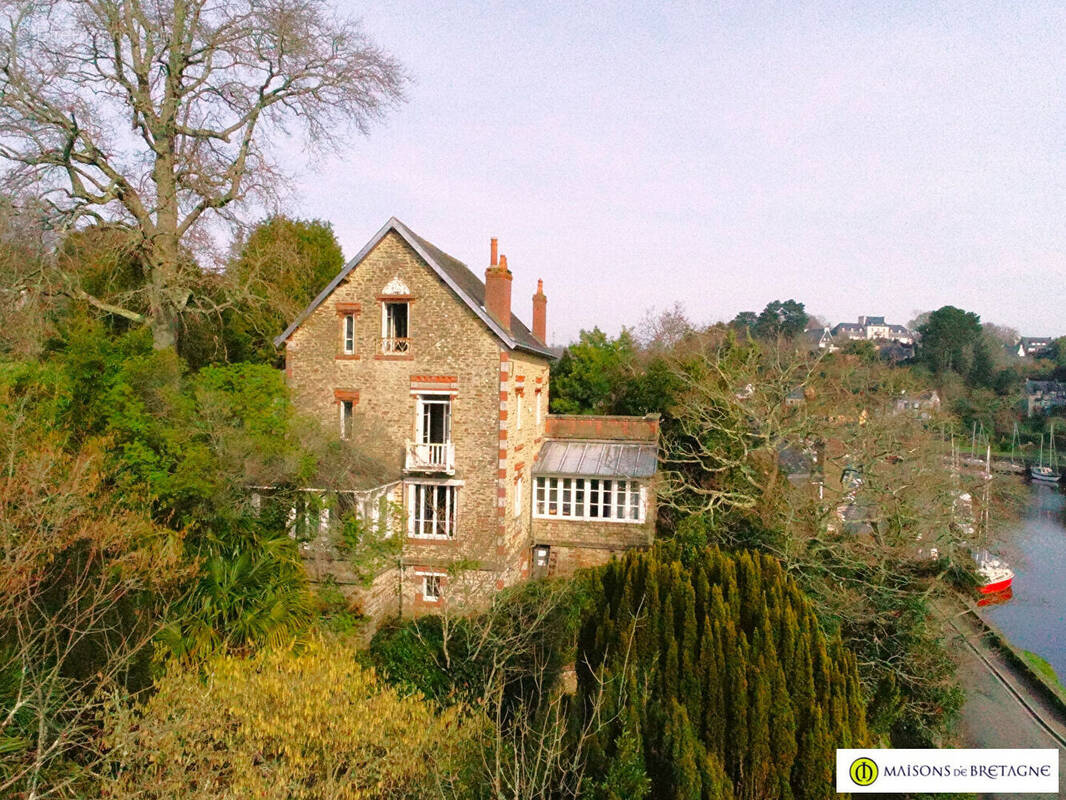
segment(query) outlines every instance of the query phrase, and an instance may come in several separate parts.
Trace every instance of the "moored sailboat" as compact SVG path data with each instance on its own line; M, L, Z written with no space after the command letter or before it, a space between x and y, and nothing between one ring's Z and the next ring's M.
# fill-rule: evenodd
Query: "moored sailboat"
M1061 473L1058 469L1055 454L1054 426L1052 422L1050 433L1050 442L1048 464L1044 463L1044 437L1041 433L1040 455L1038 464L1030 467L1030 477L1035 481L1054 483L1061 481Z

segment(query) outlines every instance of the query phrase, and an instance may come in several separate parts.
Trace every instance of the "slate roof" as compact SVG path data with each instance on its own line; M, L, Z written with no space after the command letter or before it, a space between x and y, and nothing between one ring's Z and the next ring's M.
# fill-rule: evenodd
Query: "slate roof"
M538 455L532 471L535 476L554 475L569 475L613 478L649 478L655 476L657 465L657 445L652 443L567 440L547 440Z
M548 358L555 358L553 351L535 337L516 315L512 314L509 333L484 307L484 283L464 264L413 232L397 218L392 217L346 265L311 303L274 342L275 346L281 346L302 323L334 290L390 231L395 231L419 254L453 292L511 349L518 348Z
M832 328L832 333L835 335L841 332L864 332L865 328L864 326L857 323L845 323L841 322Z
M1054 339L1050 337L1020 337L1020 343L1022 347L1027 354L1033 354L1050 348Z

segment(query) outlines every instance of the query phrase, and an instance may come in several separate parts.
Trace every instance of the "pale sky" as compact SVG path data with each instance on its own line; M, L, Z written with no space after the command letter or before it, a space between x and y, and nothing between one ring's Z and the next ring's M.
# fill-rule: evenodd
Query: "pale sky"
M954 304L1028 335L1066 334L1066 4L1027 2L714 3L710 2L342 2L339 8L361 18L372 39L403 62L413 79L406 103L338 158L291 158L297 189L285 211L332 222L347 256L351 256L393 215L483 276L490 236L498 236L514 276L513 308L528 324L536 278L544 278L550 341L563 344L594 324L612 333L680 300L696 323L727 319L776 299L794 298L833 323L872 313L904 324L918 311Z

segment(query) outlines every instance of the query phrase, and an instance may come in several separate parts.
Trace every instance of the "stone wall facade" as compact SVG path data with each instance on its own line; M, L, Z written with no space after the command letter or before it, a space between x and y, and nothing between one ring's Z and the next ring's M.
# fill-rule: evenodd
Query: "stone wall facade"
M529 494L529 472L547 416L548 359L508 349L395 231L388 233L291 335L286 344L286 373L296 406L316 417L327 431L340 431L340 401L354 400L353 435L370 454L401 474L406 444L416 439L418 393L451 393L451 437L454 447L454 476L405 476L405 486L416 480L458 486L456 533L452 539L406 538L403 559L404 570L443 572L459 561L466 565L467 582L481 582L490 590L518 581L528 565L529 527L529 498L525 496L520 516L514 516L515 478L524 470L523 493ZM382 352L382 303L408 302L409 327L406 353ZM517 394L534 395L534 387L543 387L541 429L536 429L533 406L523 399L522 426L516 428ZM384 583L403 587L403 604L417 609L423 602L414 581L397 579ZM355 315L353 353L344 353L344 315ZM410 496L404 491L405 517ZM387 604L374 600L375 610Z
M552 557L550 574L569 575L576 569L602 565L615 555L634 548L645 548L651 545L654 539L656 516L656 502L655 481L647 482L645 518L643 522L602 521L532 518L533 547L546 546L551 547Z
M501 418L500 461L497 474L500 481L499 493L502 504L499 551L508 554L508 568L501 580L501 587L529 576L529 548L532 540L531 521L532 495L532 466L544 437L548 418L549 367L546 360L517 351L501 351ZM541 411L537 413L538 401Z
M513 346L464 301L423 257L439 259L434 248L415 247L402 225L389 227L363 253L358 264L287 334L285 368L295 405L322 425L327 435L346 436L400 481L395 494L403 506L402 555L368 584L356 579L348 563L327 550L307 551L311 580L336 582L355 607L374 620L390 614L436 612L454 602L468 608L488 601L494 592L530 576L533 544L552 546L561 573L605 562L613 553L650 544L655 521L654 492L649 486L645 523L597 522L534 519L534 463L547 438L598 438L623 442L657 439L659 427L639 418L549 417L549 359L529 343ZM417 439L419 395L449 396L454 471L416 472L405 461L408 445ZM415 483L457 487L457 511L453 537L427 538L409 534ZM384 305L406 303L408 334L385 344ZM497 325L503 317L488 311Z

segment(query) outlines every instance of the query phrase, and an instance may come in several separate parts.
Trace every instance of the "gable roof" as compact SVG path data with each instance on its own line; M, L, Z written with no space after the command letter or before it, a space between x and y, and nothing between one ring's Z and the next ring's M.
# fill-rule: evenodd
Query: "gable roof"
M518 317L512 313L510 331L505 330L484 307L485 284L464 264L413 232L397 218L392 217L344 267L282 334L274 339L275 347L284 344L292 334L332 293L339 284L355 269L376 245L391 231L395 231L429 266L438 276L493 332L509 349L517 348L548 358L555 358L554 353L534 336Z

